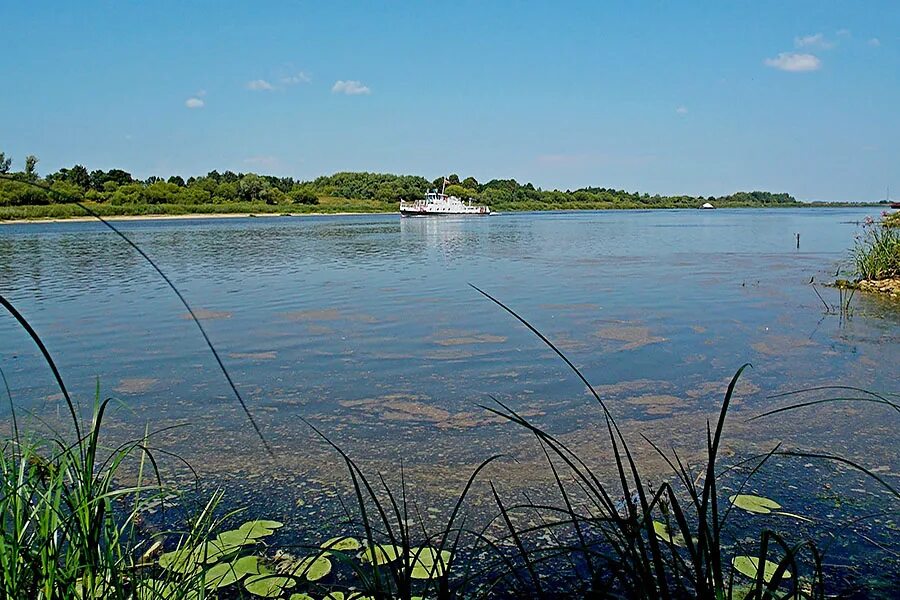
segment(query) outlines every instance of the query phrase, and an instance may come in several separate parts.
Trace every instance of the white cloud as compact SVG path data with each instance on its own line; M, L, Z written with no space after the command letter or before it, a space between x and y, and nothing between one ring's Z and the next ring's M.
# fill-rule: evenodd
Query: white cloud
M267 81L263 79L258 79L250 81L245 85L247 89L255 91L271 91L275 89L273 85Z
M286 85L294 85L304 83L310 83L311 79L309 75L302 71L290 76L282 77L280 81Z
M185 106L190 109L199 109L204 107L205 103L202 99L195 97L190 97L185 102Z
M819 58L812 54L781 52L774 58L765 59L764 64L770 67L789 72L797 72L814 71L820 69L822 64Z
M828 49L834 47L835 43L826 39L823 33L815 33L817 34L808 35L800 37L796 37L794 41L796 47L800 48L805 47L809 47L823 49Z
M348 95L357 95L370 94L371 92L370 88L364 85L360 81L352 80L337 80L332 88L332 93L342 93Z
M843 37L847 37L851 36L851 33L849 29L843 28L836 31L836 35Z
M882 44L878 38L872 38L868 40L868 45L874 47L878 47Z
M683 115L688 113L689 111L687 107L683 106L679 106L675 109L675 113Z

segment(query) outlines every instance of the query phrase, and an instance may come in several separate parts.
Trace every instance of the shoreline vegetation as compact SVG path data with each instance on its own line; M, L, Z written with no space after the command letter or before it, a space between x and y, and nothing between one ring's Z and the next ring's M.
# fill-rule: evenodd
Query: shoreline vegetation
M863 233L858 235L853 252L855 281L840 279L835 281L835 287L885 295L893 299L900 299L900 213L884 213L881 222L867 219L863 226Z
M216 171L186 179L177 175L166 178L152 176L142 180L121 169L90 171L81 164L42 176L37 171L38 158L28 156L23 171L11 171L12 161L0 151L0 222L47 220L64 220L88 216L76 203L81 202L102 217L299 215L396 213L400 201L421 198L429 189L441 189L445 181L443 176L431 181L419 176L358 172L341 172L307 181L287 177ZM496 212L567 210L698 208L707 201L717 208L768 207L861 206L861 203L799 202L791 194L761 191L739 192L724 196L657 195L600 187L588 187L571 190L547 190L511 179L494 179L482 184L472 177L463 178L453 173L447 179L446 193L488 205Z

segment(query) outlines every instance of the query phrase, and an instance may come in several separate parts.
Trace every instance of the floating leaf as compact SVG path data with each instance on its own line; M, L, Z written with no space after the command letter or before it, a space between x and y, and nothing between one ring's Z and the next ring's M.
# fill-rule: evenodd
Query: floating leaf
M233 584L242 578L246 575L254 575L261 574L259 562L259 558L255 556L244 556L233 562L216 564L206 572L206 585L207 589L213 589Z
M103 599L111 589L107 581L97 578L92 586L81 577L75 582L75 594L78 599L83 600Z
M376 545L373 547L367 548L364 552L360 554L360 558L365 561L379 566L390 563L396 560L402 551L402 548L391 545Z
M325 554L314 557L307 557L300 560L291 570L291 575L298 577L303 577L310 581L317 581L328 575L332 569L332 564Z
M289 598L289 600L315 600L313 597L305 593L293 593Z
M157 600L176 596L177 589L173 583L154 579L146 579L139 582L135 588L135 596L136 600Z
M345 596L343 592L338 591L334 591L329 593L328 595L323 598L323 600L345 600Z
M265 520L254 520L242 524L238 529L238 531L242 532L246 537L254 539L271 535L273 534L275 529L281 528L283 524L277 521Z
M260 574L248 577L245 581L244 587L250 593L257 596L272 598L280 596L284 591L293 587L296 585L296 580L292 578L270 574Z
M248 535L248 531L236 530L229 530L219 534L215 539L214 542L226 547L236 547L244 545L252 545L256 543L257 539Z
M329 550L342 551L352 551L359 550L362 546L358 540L352 537L338 536L339 537L334 537L321 544L321 548Z
M411 577L415 579L426 579L443 577L448 569L451 558L451 553L445 550L438 553L438 550L428 547L411 548L410 553L412 556L412 564Z
M756 579L759 568L759 560L755 557L742 555L734 557L732 563L735 570L748 577ZM778 564L771 561L765 560L763 567L763 581L767 583L771 582L773 576L778 568ZM788 579L792 576L790 572L785 570L782 576L783 579Z
M198 560L202 560L204 556L206 564L211 564L228 557L236 553L241 545L229 545L218 539L199 545L196 550Z
M775 509L780 509L781 505L770 499L760 496L739 494L728 497L733 505L748 512L759 514L766 514L770 513Z
M192 574L198 570L202 557L193 549L183 547L176 550L162 554L158 559L158 563L161 568L178 573L185 574Z
M755 589L755 586L746 584L740 584L738 585L734 585L731 589L731 600L743 600L749 596Z
M668 543L679 547L686 548L687 544L683 535L679 533L672 535L665 523L657 521L653 521L653 528L658 538Z

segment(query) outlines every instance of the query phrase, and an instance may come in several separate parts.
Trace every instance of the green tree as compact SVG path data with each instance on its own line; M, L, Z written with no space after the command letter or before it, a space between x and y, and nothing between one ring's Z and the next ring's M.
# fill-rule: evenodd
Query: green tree
M8 173L11 167L12 162L12 158L7 158L4 152L0 152L0 174L4 174Z
M65 180L85 191L90 186L90 177L88 171L84 166L76 164L69 170Z
M173 175L168 178L168 183L176 185L180 187L185 187L185 181L181 176L177 175Z
M37 156L32 155L28 155L25 159L25 168L24 173L27 179L32 180L38 179L37 178L36 166L38 162Z
M314 191L308 188L299 187L293 189L288 193L288 197L292 203L297 204L315 205L319 203L318 198Z
M268 189L268 183L263 179L257 175L251 173L243 176L237 184L238 194L241 200L248 201L258 201L263 199L265 190Z

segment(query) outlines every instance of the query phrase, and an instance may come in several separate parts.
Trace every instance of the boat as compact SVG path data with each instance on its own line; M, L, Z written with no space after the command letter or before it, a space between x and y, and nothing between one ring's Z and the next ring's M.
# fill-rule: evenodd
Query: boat
M698 207L701 209L715 209L715 208L711 203L707 202Z
M885 199L884 202L888 204L892 209L900 209L900 202L892 202L890 196L890 187L888 186Z
M440 193L435 190L427 192L424 197L413 201L400 201L400 213L402 217L421 216L466 215L486 216L491 214L490 206L475 204L471 198L465 201L455 196L445 194L446 187L449 182L445 177Z

